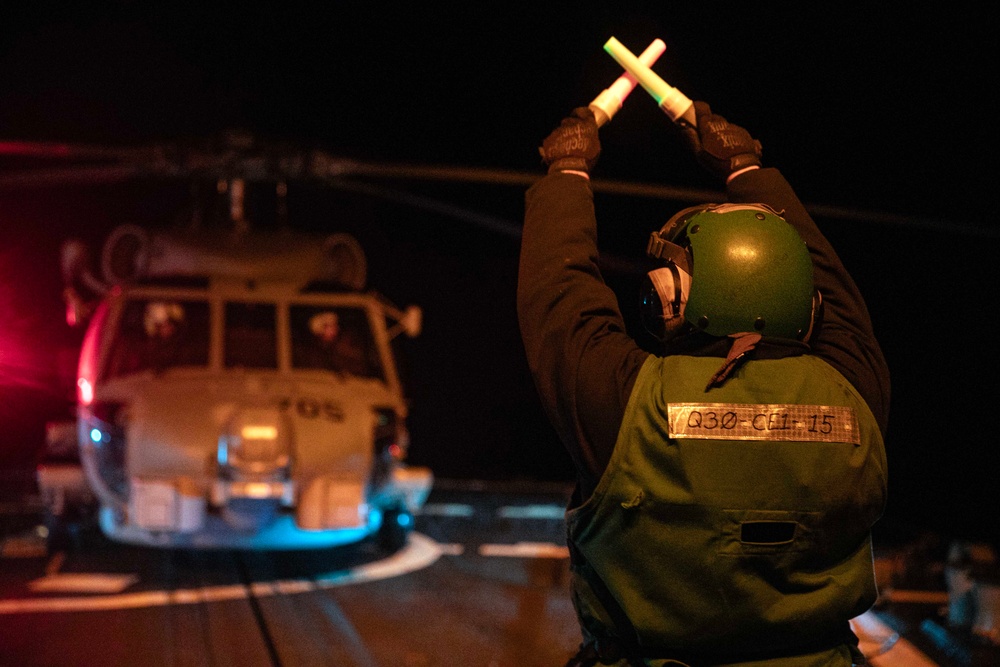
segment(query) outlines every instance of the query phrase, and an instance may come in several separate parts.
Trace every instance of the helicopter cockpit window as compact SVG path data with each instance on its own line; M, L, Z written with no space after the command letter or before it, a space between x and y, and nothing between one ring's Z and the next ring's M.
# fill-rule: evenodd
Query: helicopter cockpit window
M323 369L355 376L383 380L384 378L378 352L366 313L363 309L354 307L342 307L293 305L290 309L290 321L292 332L292 363L295 368L306 369Z
M182 366L207 366L209 359L209 305L205 302L150 299L131 299L125 304L116 330L106 371L106 377L116 377L149 370L159 371Z
M229 302L225 306L225 336L224 359L225 367L268 368L277 368L276 309L274 304Z

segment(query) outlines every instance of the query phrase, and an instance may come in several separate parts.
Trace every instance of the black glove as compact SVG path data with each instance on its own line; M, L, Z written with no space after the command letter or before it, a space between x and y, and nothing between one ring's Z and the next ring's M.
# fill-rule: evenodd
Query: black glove
M700 164L713 174L725 180L733 172L752 166L760 166L762 149L760 142L752 138L748 131L741 127L730 123L724 117L712 113L708 104L700 101L694 101L697 127L692 127L686 123L680 124L686 142Z
M594 168L601 150L598 135L598 128L593 111L586 107L580 107L573 110L572 114L563 120L559 126L548 135L539 150L544 164L548 166L548 172L575 170L588 173Z

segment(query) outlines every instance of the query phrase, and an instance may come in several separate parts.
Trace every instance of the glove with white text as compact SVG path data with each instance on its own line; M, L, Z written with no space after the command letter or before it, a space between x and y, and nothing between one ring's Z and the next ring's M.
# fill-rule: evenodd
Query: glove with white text
M548 168L548 173L571 170L589 173L595 166L601 150L598 134L598 127L593 111L586 107L580 107L573 110L572 114L563 120L560 125L549 134L539 149L543 162Z
M729 122L722 116L713 113L707 103L695 100L696 128L686 124L680 124L685 141L699 163L711 173L725 180L733 173L748 167L761 166L762 146L747 130Z

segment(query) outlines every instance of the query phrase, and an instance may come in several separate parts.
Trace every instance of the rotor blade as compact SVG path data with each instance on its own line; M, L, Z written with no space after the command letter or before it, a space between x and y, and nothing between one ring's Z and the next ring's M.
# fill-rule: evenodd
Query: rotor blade
M363 162L328 158L321 166L321 172L314 175L325 177L363 176L384 179L419 180L449 182L462 182L514 186L530 186L544 175L537 172L499 169L432 165ZM681 201L704 202L722 201L725 195L718 191L617 180L594 178L591 182L595 192L666 199Z
M481 168L351 162L342 160L336 163L338 168L331 176L364 176L391 179L463 182L528 187L543 175L535 172ZM1000 227L991 226L983 222L960 222L946 219L884 212L824 204L804 203L805 209L818 218L831 219L911 228L920 230L993 238L1000 238ZM649 198L692 203L718 203L726 201L725 192L719 191L610 179L593 178L591 182L594 192L621 196Z
M102 166L83 166L38 170L24 170L16 172L0 173L0 191L20 188L29 188L50 187L64 185L94 185L120 183L137 177L143 171L133 166L125 165L106 165Z
M321 151L275 150L238 136L228 137L222 148L208 149L163 145L129 148L66 144L48 142L0 141L0 157L78 160L116 160L118 164L94 165L81 164L54 169L25 169L4 173L0 169L0 189L55 186L62 184L90 184L113 183L141 177L177 178L182 177L222 179L238 178L252 182L265 182L317 178L331 185L348 177L430 181L523 187L529 187L543 175L537 172L502 169L358 161L334 156ZM971 236L999 237L1000 228L979 221L965 222L828 205L805 203L806 209L817 217L903 227ZM724 192L677 186L595 178L591 184L596 193L694 203L725 202Z
M520 238L522 229L519 223L495 216L479 213L463 207L431 198L371 184L347 180L331 182L331 187L387 200L404 205L442 215L468 223L494 233L499 233L515 240ZM599 255L599 263L604 271L635 276L642 275L650 268L638 260L605 253Z
M0 156L55 159L64 160L125 160L136 159L151 154L151 149L146 148L117 147L59 143L54 142L7 141L0 141Z
M521 224L495 216L476 212L460 206L431 198L364 182L348 180L335 180L330 182L330 186L336 189L353 192L391 201L415 208L439 214L471 224L482 229L516 239L521 237Z
M899 214L820 204L803 204L813 217L901 227L941 233L991 238L1000 238L1000 228L990 226L985 222L968 221L962 222L951 220L904 214Z

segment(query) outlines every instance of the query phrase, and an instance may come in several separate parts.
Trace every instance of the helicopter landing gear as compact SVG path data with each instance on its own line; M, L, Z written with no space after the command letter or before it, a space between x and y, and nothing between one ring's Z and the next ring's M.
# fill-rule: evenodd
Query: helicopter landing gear
M46 512L44 523L46 547L49 555L59 552L65 552L71 550L75 542L72 528L65 517L48 512Z
M380 548L390 552L396 552L405 546L413 526L413 515L401 507L394 507L384 510L382 522L377 534L377 542Z
M91 541L95 533L99 533L96 516L96 509L87 506L69 508L58 514L48 510L44 514L43 522L39 527L39 534L44 535L46 550L50 556L60 552L68 553L78 551Z

